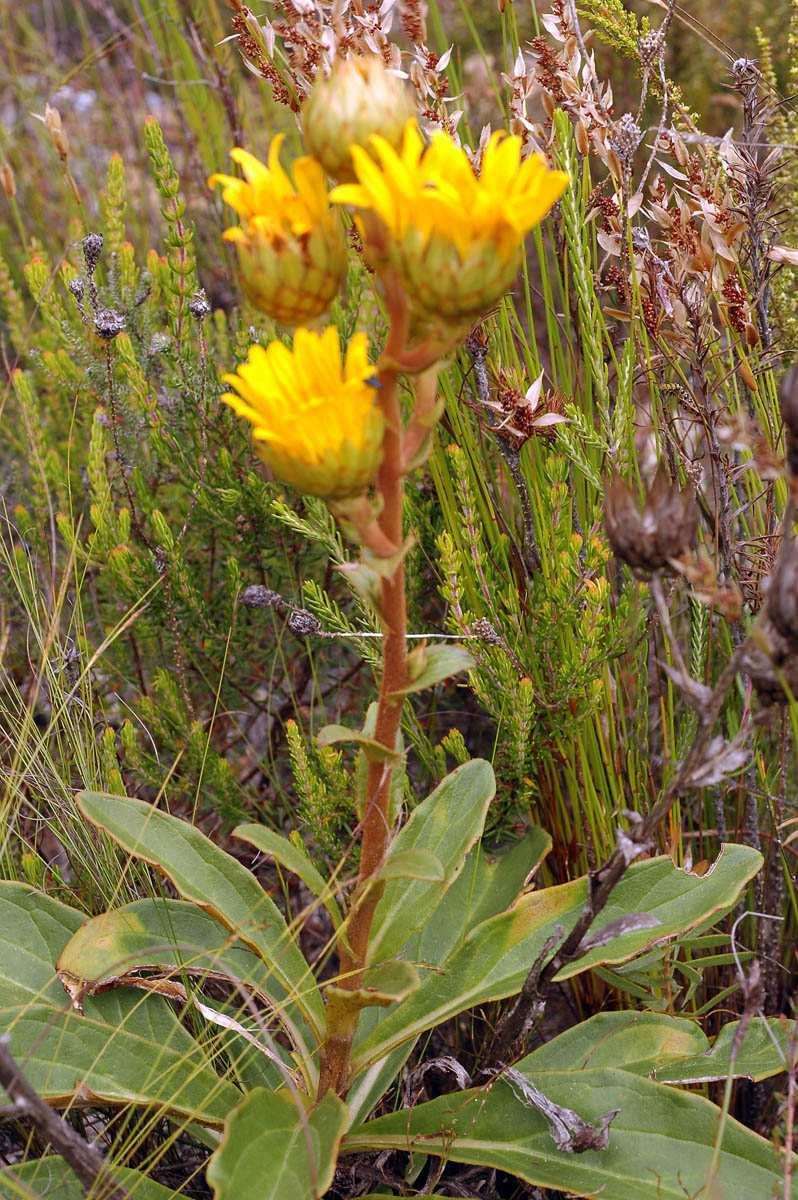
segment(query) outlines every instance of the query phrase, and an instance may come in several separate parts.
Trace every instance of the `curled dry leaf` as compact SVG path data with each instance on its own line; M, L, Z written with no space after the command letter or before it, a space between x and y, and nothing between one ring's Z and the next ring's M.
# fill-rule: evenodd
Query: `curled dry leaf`
M534 1107L548 1121L551 1135L557 1149L569 1153L582 1153L589 1150L605 1150L609 1143L609 1128L620 1110L612 1110L601 1116L595 1125L589 1123L572 1110L555 1103L536 1087L517 1069L510 1067L504 1070L501 1077L507 1082L518 1098Z
M747 729L729 742L719 735L711 740L707 747L703 757L684 778L682 782L684 787L699 789L717 784L746 765L750 758L750 748Z

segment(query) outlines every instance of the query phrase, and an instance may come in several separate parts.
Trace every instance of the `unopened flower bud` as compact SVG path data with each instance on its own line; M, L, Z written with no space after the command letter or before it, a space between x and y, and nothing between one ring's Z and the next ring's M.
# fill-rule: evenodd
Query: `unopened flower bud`
M378 134L395 149L400 145L405 124L415 113L415 106L409 90L403 81L376 55L354 56L336 60L329 78L318 77L304 105L302 117L305 144L332 178L349 181L355 177L350 151L352 144L368 147L370 135Z
M16 186L14 173L10 164L6 162L0 166L0 186L8 199L13 199L16 195Z
M83 300L85 292L85 279L81 276L76 276L68 281L68 289L73 296L79 303Z
M661 569L690 549L695 537L697 525L697 508L692 488L681 490L671 483L664 465L660 465L641 509L632 491L620 476L615 476L608 487L605 502L605 524L608 537L616 555L633 568L649 572Z
M53 145L62 161L66 161L69 154L69 144L67 136L62 124L60 112L52 106L47 103L44 114L44 122L52 141Z
M94 273L102 253L104 241L102 235L95 233L90 233L83 238L82 243L82 248L87 271L90 275Z

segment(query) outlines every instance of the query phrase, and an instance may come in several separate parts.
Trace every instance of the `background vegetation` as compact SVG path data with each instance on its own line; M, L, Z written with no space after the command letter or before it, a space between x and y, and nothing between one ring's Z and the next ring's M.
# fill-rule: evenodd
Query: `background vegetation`
M244 59L222 0L97 0L19 5L0 0L4 47L0 61L0 341L4 438L0 450L0 859L3 878L24 880L91 915L162 887L86 824L74 801L81 788L160 800L245 860L294 914L306 899L299 886L227 838L234 822L257 819L284 833L298 829L321 868L352 860L355 818L348 753L318 746L312 734L329 721L363 719L379 666L376 617L338 569L348 554L324 504L290 495L263 475L240 423L218 401L221 374L276 331L237 294L234 260L219 239L227 218L205 182L239 143L262 155L274 131L297 135L292 111ZM422 694L406 714L408 808L469 755L490 759L499 781L484 844L495 851L539 825L553 837L539 880L561 884L597 867L613 851L621 812L646 813L694 734L698 717L679 684L679 644L691 676L711 686L761 607L788 500L779 394L789 393L798 313L790 268L767 253L796 241L798 9L790 3L693 4L673 14L664 68L679 90L678 137L658 139L659 80L639 45L665 5L585 2L578 7L596 53L595 97L611 81L613 119L636 114L645 137L629 151L627 200L659 178L630 240L606 183L606 154L626 152L599 113L586 146L585 98L569 95L550 149L574 181L555 218L530 241L531 254L515 294L472 333L441 379L447 406L427 468L413 483L406 518L417 534L409 562L413 635L460 634L477 658L469 677ZM712 780L695 803L673 808L658 845L689 871L705 872L726 840L762 851L766 866L721 928L560 986L540 1040L592 1014L623 1006L701 1019L710 1036L746 1007L744 967L756 953L763 973L760 1013L792 1014L797 917L794 704L754 720L775 686L750 673L731 688L721 718L728 739L755 726L752 756L741 773ZM532 125L546 119L539 89L562 47L530 6L431 2L427 24L434 59L454 44L440 90L463 100L462 139L476 145L483 123L518 123L525 84L538 85L525 114ZM637 485L659 454L701 494L701 547L668 583L662 606L613 554L602 527L607 477L616 470ZM203 1148L131 1120L122 1132L163 1182L205 1192L195 1167ZM788 1118L783 1080L736 1085L729 1104L747 1124L782 1143ZM472 1065L501 1011L489 1006L451 1025L429 1051ZM354 264L335 322L382 332L362 269ZM542 409L567 416L567 424L536 430L522 397L543 372ZM9 1157L37 1150L17 1127L1 1127ZM327 931L309 920L301 936L310 956L322 949ZM516 53L534 38L535 64L518 71ZM733 126L739 162L720 139ZM539 1194L499 1179L508 1196ZM753 84L739 58L757 58Z

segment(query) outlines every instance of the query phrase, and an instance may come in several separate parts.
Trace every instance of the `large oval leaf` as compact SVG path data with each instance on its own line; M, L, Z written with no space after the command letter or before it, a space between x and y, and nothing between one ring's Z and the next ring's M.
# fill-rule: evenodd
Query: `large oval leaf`
M479 844L469 853L464 868L446 893L430 918L405 947L404 955L426 962L439 964L447 958L455 947L479 924L509 907L519 896L527 879L548 853L551 846L551 836L539 827L533 827L510 848L492 855Z
M657 919L657 926L616 936L607 944L599 944L558 972L554 979L561 982L593 966L625 962L641 953L650 946L660 944L675 936L710 922L730 909L743 889L762 866L762 855L751 847L735 844L723 844L716 860L704 875L696 875L676 867L667 855L632 864L610 897L609 902L588 931L592 938L620 919L633 914L643 913ZM583 896L587 896L586 880L579 880L576 885Z
M264 959L282 988L320 1039L324 1025L323 1002L309 967L288 930L283 915L249 870L222 850L196 828L137 799L83 791L77 801L84 815L132 854L155 866L169 877L183 898L193 901L225 925ZM285 1011L283 1017L306 1063L311 1059L297 1025Z
M739 1022L732 1022L721 1029L712 1046L696 1021L648 1012L623 1011L598 1014L562 1033L524 1058L516 1066L532 1077L535 1071L601 1067L605 1066L651 1076L660 1082L691 1084L722 1080L730 1076L758 1081L786 1071L793 1023L786 1018L754 1018L748 1024L741 1044L733 1055L732 1049Z
M449 889L426 924L406 945L403 953L411 959L436 964L442 962L477 924L503 910L517 897L527 878L549 850L551 843L549 835L539 828L532 828L508 850L493 856L478 845L469 853L463 870ZM354 1122L364 1121L409 1057L415 1042L411 1039L382 1059L371 1064L355 1078L346 1099ZM363 1013L355 1040L355 1049L369 1038L382 1014Z
M85 919L79 912L22 884L5 882L0 883L0 1032L11 1035L11 1049L35 1089L52 1103L68 1103L76 1096L111 1103L135 1103L161 1106L166 1110L184 1113L206 1122L219 1124L240 1098L239 1091L214 1073L200 1048L164 1000L125 989L88 1000L83 1017L74 1012L54 968L58 956Z
M556 1149L547 1120L502 1078L485 1088L452 1094L379 1119L359 1128L345 1139L344 1152L399 1150L438 1154L446 1159L500 1169L533 1185L580 1196L595 1196L605 1200L679 1200L704 1196L720 1117L720 1109L703 1098L626 1072L602 1069L534 1073L533 1083L553 1103L570 1109L596 1125L608 1110L617 1110L606 1149L572 1153ZM783 1186L780 1158L771 1144L731 1119L726 1120L714 1195L729 1200L765 1200ZM792 1195L798 1197L798 1183Z
M275 980L269 967L205 911L188 902L165 899L142 899L85 921L64 947L57 964L60 973L84 984L89 993L130 972L150 969L166 975L178 972L211 979L229 980L240 984L267 1002L274 996Z
M691 1056L704 1054L709 1048L709 1041L696 1021L650 1012L622 1011L598 1014L572 1027L525 1057L516 1066L530 1076L538 1070L564 1070L609 1067L646 1075Z
M413 996L386 1015L356 1049L355 1065L358 1072L392 1052L405 1041L473 1006L516 994L547 941L560 929L564 935L575 925L587 898L587 880L583 878L561 886L525 894L511 909L492 918L472 930L441 967L430 973ZM591 931L600 930L623 915L645 913L657 918L657 925L614 936L562 970L556 978L566 978L599 963L625 961L652 946L709 921L730 908L763 861L757 851L745 846L724 846L713 868L704 876L691 875L676 867L666 855L632 865L614 891L610 902Z
M223 1141L209 1163L207 1177L217 1200L318 1200L331 1186L341 1140L349 1121L346 1105L330 1091L313 1110L306 1112L288 1091L271 1091L256 1089L230 1115L225 1125Z
M393 842L392 854L397 855L418 849L429 852L441 863L443 879L431 881L421 879L395 878L388 881L376 910L369 949L369 961L376 962L395 956L414 932L423 927L463 868L466 856L481 835L488 806L495 792L495 779L490 763L477 759L465 764L447 776L427 798L419 804Z
M32 1200L36 1197L48 1200L84 1200L86 1193L84 1186L66 1162L58 1156L48 1155L41 1158L0 1168L0 1199L5 1200ZM127 1193L131 1200L171 1200L175 1195L174 1191L150 1179L139 1171L109 1164L109 1169L118 1183Z

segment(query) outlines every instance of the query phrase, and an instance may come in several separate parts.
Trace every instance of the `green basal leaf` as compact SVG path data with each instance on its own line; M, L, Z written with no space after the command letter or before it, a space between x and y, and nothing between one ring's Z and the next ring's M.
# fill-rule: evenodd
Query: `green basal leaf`
M78 1006L90 995L113 986L152 988L155 979L177 984L182 979L196 979L199 987L211 981L229 984L232 998L225 1006L225 1019L249 1021L252 997L275 1013L286 1010L285 996L266 963L203 910L185 901L144 899L86 921L64 947L57 964L60 978ZM236 1036L229 1039L219 1033L221 1041L231 1041L230 1058L234 1069L244 1078L244 1060L273 1058L277 1048L273 1040L265 1047L259 1030L254 1031L257 1046L247 1045ZM268 1073L269 1081L274 1081L274 1065L255 1061L252 1070Z
M499 1169L535 1186L579 1196L595 1196L605 1200L682 1200L709 1195L706 1190L721 1111L704 1098L626 1072L607 1069L523 1072L548 1099L596 1125L608 1111L619 1110L610 1128L607 1148L571 1154L555 1147L548 1121L501 1077L484 1088L449 1094L409 1110L401 1110L357 1128L345 1139L344 1153L396 1150L438 1155L448 1160ZM779 1154L770 1143L729 1118L725 1123L713 1196L737 1200L765 1200L783 1186L783 1170Z
M430 918L405 947L404 954L412 960L438 964L442 962L470 931L483 921L508 908L519 896L527 879L541 863L551 847L551 837L540 828L533 827L509 849L494 855L478 845L469 853L463 870L446 893Z
M168 1003L164 999L123 988L86 1000L84 1016L74 1011L56 973L55 963L67 943L86 921L82 914L22 884L5 882L0 883L0 1033L10 1034L12 1054L25 1066L25 1074L34 1088L53 1104L67 1104L76 1097L100 1103L150 1105L185 1114L203 1122L219 1124L241 1097L237 1089L216 1074L197 1042L192 1038Z
M417 992L391 1012L356 1048L355 1069L362 1070L399 1047L402 1043L476 1005L511 996L521 989L527 974L552 936L564 937L577 921L587 898L586 878L563 885L523 895L512 908L482 923L467 935L435 972L430 972ZM562 970L556 978L567 978L600 963L624 961L646 950L653 942L668 940L728 911L761 863L761 855L747 846L724 846L713 868L704 876L693 876L676 867L667 855L631 865L593 929L600 929L628 913L646 912L657 918L657 926L619 934Z
M732 1022L722 1028L711 1048L702 1053L698 1052L689 1057L668 1062L656 1070L657 1081L678 1084L690 1084L725 1079L731 1074L733 1078L747 1078L757 1082L787 1070L790 1040L794 1023L786 1018L753 1018L748 1025L736 1058L732 1057L732 1045L740 1022Z
M692 1055L699 1055L709 1050L709 1041L696 1021L650 1012L624 1011L598 1014L568 1029L525 1057L517 1066L531 1077L534 1071L590 1069L608 1067L646 1076Z
M83 791L77 801L84 815L132 854L156 867L169 877L181 895L207 911L263 959L286 994L292 1007L299 1011L319 1039L324 1026L323 1002L312 974L279 909L248 870L191 825L136 799ZM311 1058L298 1022L284 1010L281 1015L307 1067Z
M331 1186L341 1140L350 1119L346 1105L329 1091L315 1108L307 1112L288 1091L255 1089L230 1115L226 1123L222 1143L212 1157L207 1170L207 1180L214 1190L215 1200L318 1200Z
M403 952L409 960L434 964L442 962L452 950L477 924L503 910L517 897L527 878L549 850L552 840L542 829L533 828L507 851L493 856L478 845L468 855L465 866L422 929L409 940ZM414 1040L410 1040L357 1075L346 1097L354 1121L364 1120L390 1085L412 1052ZM355 1046L369 1038L376 1022L369 1011L361 1015Z
M662 1083L691 1084L723 1080L729 1076L758 1081L786 1071L792 1022L785 1018L755 1018L750 1021L736 1058L732 1060L732 1046L739 1022L729 1023L720 1031L712 1046L697 1021L649 1012L628 1011L598 1014L566 1031L525 1057L517 1066L531 1075L538 1070L590 1069L604 1066L650 1076Z
M31 1200L36 1197L48 1200L84 1200L86 1190L71 1168L62 1158L51 1154L41 1158L0 1168L0 1199L5 1200ZM173 1190L150 1179L139 1171L109 1164L109 1170L118 1184L135 1200L170 1200L175 1194Z
M482 760L472 760L450 774L413 812L394 840L392 850L394 856L419 849L433 855L442 865L444 877L441 881L390 879L376 910L368 956L373 962L392 957L399 952L414 932L423 927L463 868L466 856L481 835L488 806L495 792L495 781L491 765Z
M89 993L129 972L150 970L159 974L184 974L201 978L237 981L272 1005L276 982L268 966L244 944L203 910L188 902L164 899L143 899L86 920L64 947L57 964L59 973L83 985Z
M304 849L288 839L259 824L247 823L236 827L233 831L233 835L249 843L265 854L271 857L281 866L295 874L305 885L311 893L319 899L327 910L336 929L341 925L343 918L330 886L317 869Z

